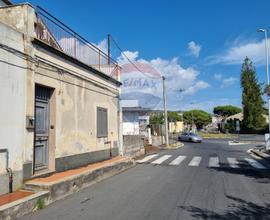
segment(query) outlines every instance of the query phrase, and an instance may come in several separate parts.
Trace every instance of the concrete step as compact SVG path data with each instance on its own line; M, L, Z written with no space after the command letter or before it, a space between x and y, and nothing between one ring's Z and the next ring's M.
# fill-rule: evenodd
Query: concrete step
M13 193L0 196L1 203L0 208L0 219L3 220L17 219L18 218L29 213L42 208L48 205L49 191L43 191L37 192L20 190ZM4 200L10 200L5 202ZM26 195L21 195L24 194Z
M117 157L110 160L105 161L93 164L83 167L76 169L53 174L48 177L34 179L26 182L24 188L36 191L49 191L49 203L50 203L63 198L79 190L95 183L109 177L114 175L134 166L135 166L135 162L131 158L121 157Z
M0 220L6 220L15 219L39 209L43 208L53 202L67 196L99 181L121 172L136 165L133 159L126 157L115 157L115 158L97 163L91 164L80 168L52 174L51 176L33 179L24 183L24 190L10 194L0 197Z

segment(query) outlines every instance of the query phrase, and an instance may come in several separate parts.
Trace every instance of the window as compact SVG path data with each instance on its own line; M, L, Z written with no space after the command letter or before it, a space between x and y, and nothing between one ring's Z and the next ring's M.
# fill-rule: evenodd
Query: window
M108 135L108 124L107 109L105 108L97 107L97 137L107 137Z

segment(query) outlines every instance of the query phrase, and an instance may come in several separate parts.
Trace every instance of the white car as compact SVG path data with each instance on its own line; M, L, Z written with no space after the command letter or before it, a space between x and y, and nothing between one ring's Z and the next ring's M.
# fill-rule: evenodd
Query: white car
M183 133L178 136L178 140L181 141L186 141L195 142L199 143L202 142L203 138L195 133L191 132L185 132Z

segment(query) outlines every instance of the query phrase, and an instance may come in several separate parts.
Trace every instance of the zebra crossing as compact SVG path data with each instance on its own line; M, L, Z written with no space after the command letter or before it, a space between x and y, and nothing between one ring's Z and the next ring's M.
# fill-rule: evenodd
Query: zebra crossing
M186 159L186 156L183 156L181 155L179 156L171 162L170 161L170 165L179 165L182 161Z
M238 164L239 164L237 160L235 158L229 157L227 159L230 167L233 168L240 168Z
M194 158L193 156L193 158L188 165L189 166L199 166L199 165L201 161L202 157L195 156Z
M160 164L165 161L171 157L171 155L165 155L156 160L151 163L153 164Z
M135 161L140 164L147 163L154 165L164 165L175 166L179 166L184 163L188 166L191 167L197 167L201 166L203 160L207 160L208 162L208 167L213 168L219 168L222 166L224 166L236 169L237 168L241 168L241 165L245 165L245 167L249 166L249 167L262 170L268 168L256 160L251 158L244 158L244 160L239 160L233 157L227 157L226 159L226 163L221 163L219 157L217 156L212 156L203 158L202 156L194 156L190 157L183 155L174 156L169 154L162 155L156 154L152 154L154 155L149 155L140 160Z

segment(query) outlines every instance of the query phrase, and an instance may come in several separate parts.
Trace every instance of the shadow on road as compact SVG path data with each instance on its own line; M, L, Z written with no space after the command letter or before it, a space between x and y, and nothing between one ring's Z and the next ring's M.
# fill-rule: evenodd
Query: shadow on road
M229 167L229 165L225 163L220 163L220 167L216 167L216 168L212 167L210 168L209 166L209 169L223 172L231 174L242 175L253 179L260 183L270 183L270 170L269 168L265 169L256 169L249 166L244 160L240 160L238 166L240 167L238 168L233 168Z
M231 196L225 196L232 202L230 206L229 205L229 210L222 213L211 211L207 209L202 209L197 207L191 206L179 206L179 208L190 213L191 217L195 219L219 219L224 220L245 219L251 219L266 220L270 219L270 203L269 203L262 205L258 205L254 203L245 201L245 200Z

